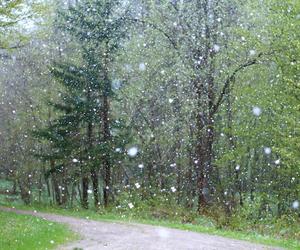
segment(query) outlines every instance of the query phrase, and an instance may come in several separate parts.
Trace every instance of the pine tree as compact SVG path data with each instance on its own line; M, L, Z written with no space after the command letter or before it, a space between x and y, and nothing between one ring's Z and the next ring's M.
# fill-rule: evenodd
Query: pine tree
M84 60L90 63L88 64L96 69L93 71L96 73L90 80L94 82L96 89L100 95L98 97L101 101L101 108L99 112L101 123L101 136L100 140L105 149L106 149L101 160L104 172L104 204L108 207L109 199L109 195L111 187L112 149L112 136L110 131L112 126L111 107L111 100L113 95L111 75L112 71L112 63L116 53L120 46L122 40L126 35L128 27L127 23L128 11L124 10L124 6L121 1L111 0L86 0L70 8L68 13L62 13L65 23L60 27L69 32L72 37L76 38L79 43L83 44L84 54ZM93 184L95 180L95 172L92 172Z
M95 206L99 206L99 171L101 163L104 174L103 178L104 182L103 188L104 206L108 207L110 193L112 189L111 178L112 165L118 157L114 157L116 144L124 144L127 140L118 134L114 135L110 134L112 129L120 130L121 121L112 119L111 102L114 96L112 88L112 64L121 40L126 35L126 18L127 12L122 12L120 1L84 1L60 13L60 18L57 26L62 30L67 32L78 44L78 51L81 57L77 60L77 64L72 64L69 60L63 63L54 63L52 70L53 75L63 86L66 91L61 96L62 103L52 105L56 108L61 110L62 114L55 124L61 131L60 137L63 144L56 144L53 148L71 147L69 153L63 152L64 157L76 156L80 168L80 175L82 179L82 206L87 209L88 203L89 173L92 181ZM46 132L52 136L56 134L51 125ZM77 143L61 146L77 137Z

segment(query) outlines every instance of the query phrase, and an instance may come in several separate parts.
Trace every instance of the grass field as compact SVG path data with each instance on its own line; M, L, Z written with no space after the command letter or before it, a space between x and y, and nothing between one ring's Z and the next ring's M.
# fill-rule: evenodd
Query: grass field
M71 232L67 227L61 224L50 222L36 217L24 215L20 215L13 213L0 211L0 250L41 250L52 249L63 243L76 239L76 235Z

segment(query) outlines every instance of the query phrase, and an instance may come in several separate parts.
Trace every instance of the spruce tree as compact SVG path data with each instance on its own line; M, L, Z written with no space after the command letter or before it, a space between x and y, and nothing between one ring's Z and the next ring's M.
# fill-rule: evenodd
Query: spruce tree
M63 144L77 137L77 143L64 145L63 149L71 147L67 157L76 156L76 162L80 167L80 175L82 179L82 206L87 209L88 203L89 173L92 181L95 206L99 206L99 192L98 173L102 168L103 176L103 192L104 204L107 208L109 201L109 197L112 189L111 178L111 173L114 162L118 157L114 157L116 147L123 147L127 140L118 133L112 135L110 130L114 129L119 131L122 126L120 121L112 117L111 105L114 95L112 88L112 69L114 58L127 31L126 20L128 13L122 10L122 5L120 1L103 1L96 0L81 2L60 13L57 23L58 28L69 35L77 44L78 57L75 64L66 59L64 63L58 62L54 63L51 71L53 75L63 86L65 90L61 97L61 103L52 105L61 110L62 114L54 125L67 132L61 135ZM51 126L46 129L51 136L55 133ZM54 146L59 148L61 145Z

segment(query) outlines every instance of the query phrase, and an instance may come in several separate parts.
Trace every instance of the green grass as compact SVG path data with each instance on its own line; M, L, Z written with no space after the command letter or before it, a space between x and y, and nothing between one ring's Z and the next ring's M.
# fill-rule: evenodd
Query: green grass
M102 210L97 212L92 210L72 209L65 209L54 207L45 206L39 205L35 205L30 207L22 205L17 205L17 208L29 210L36 210L44 212L53 213L70 216L81 218L86 218L96 220L106 221L113 222L123 222L140 223L152 225L161 226L178 229L191 231L195 232L211 234L236 239L249 241L255 243L265 244L265 245L282 247L288 249L300 249L300 245L298 241L291 239L279 239L274 236L270 236L262 235L254 231L236 231L221 229L219 229L212 224L204 217L197 220L199 221L196 225L192 224L184 224L179 221L173 220L160 220L152 218L144 218L140 217L133 213L124 214L119 214L108 212Z
M12 212L6 212L0 211L0 250L41 250L52 249L63 243L76 239L76 235L73 233L64 225L47 221L43 219L32 216L26 215L22 215L16 214Z

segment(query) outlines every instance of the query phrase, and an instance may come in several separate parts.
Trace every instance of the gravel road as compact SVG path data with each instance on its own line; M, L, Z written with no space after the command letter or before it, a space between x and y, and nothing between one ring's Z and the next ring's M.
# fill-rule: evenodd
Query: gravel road
M41 217L47 220L66 224L75 232L81 236L81 240L59 247L59 250L99 250L103 249L126 250L200 250L252 250L281 249L279 248L269 247L257 244L249 243L244 241L231 239L217 236L161 227L140 224L104 222L52 214L30 211L25 211L8 208L0 207L1 210L12 211L22 214L27 214Z

